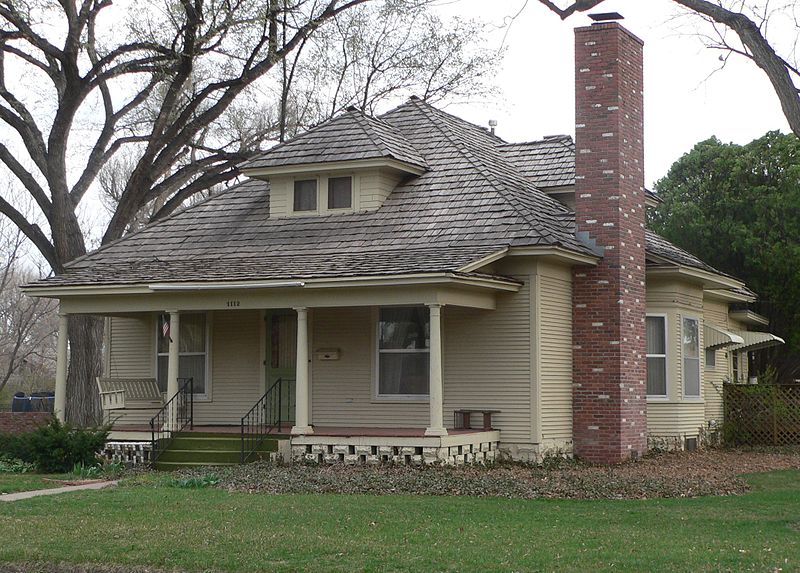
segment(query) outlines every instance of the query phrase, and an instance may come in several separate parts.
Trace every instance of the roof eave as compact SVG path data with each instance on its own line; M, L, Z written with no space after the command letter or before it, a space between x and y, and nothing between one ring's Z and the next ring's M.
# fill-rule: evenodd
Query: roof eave
M754 302L758 298L754 296L736 292L726 289L708 289L704 292L704 296L711 298L729 302Z
M673 264L668 266L648 267L646 271L647 276L655 276L667 278L678 278L701 283L705 290L716 290L721 289L744 288L744 283L732 278L701 269L677 264Z
M449 271L434 273L417 273L398 275L367 275L363 276L275 280L187 282L151 282L132 284L106 285L65 285L61 286L31 285L23 287L23 292L32 296L51 298L62 298L76 296L86 296L148 294L160 292L183 292L303 288L316 289L325 288L387 286L406 286L422 284L453 284L462 286L484 288L501 291L516 292L521 286L520 282L509 278L497 276L471 276L460 271Z
M735 320L753 326L765 326L769 325L769 318L749 310L735 310L729 312L729 316Z
M339 161L306 163L300 164L286 164L268 167L243 168L242 172L249 177L262 179L277 175L303 174L324 171L347 171L351 170L383 167L418 176L428 171L426 167L387 157L379 157L367 159Z

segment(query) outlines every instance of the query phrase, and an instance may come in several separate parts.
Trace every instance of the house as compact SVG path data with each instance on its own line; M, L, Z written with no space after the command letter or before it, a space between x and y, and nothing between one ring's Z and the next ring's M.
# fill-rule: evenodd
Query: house
M691 446L722 418L721 384L725 379L747 379L746 352L781 340L748 328L764 326L763 318L747 310L731 312L731 306L755 300L745 285L645 229L645 209L658 200L643 187L642 42L614 21L576 29L576 139L561 135L527 143L507 143L492 133L414 98L377 119L352 109L243 165L245 182L70 263L63 274L29 286L31 295L59 298L63 315L85 313L107 317L105 376L112 378L155 378L175 410L153 426L168 435L175 430L176 397L191 401L193 426L229 427L244 437L289 422L291 455L323 461L462 461L492 459L500 452L515 459L536 460L549 452L572 453L594 462L613 463L645 453L650 438ZM159 412L155 409L115 409L115 438L148 441L147 422ZM66 318L61 319L56 410L64 411L66 365ZM191 392L179 380L192 378Z

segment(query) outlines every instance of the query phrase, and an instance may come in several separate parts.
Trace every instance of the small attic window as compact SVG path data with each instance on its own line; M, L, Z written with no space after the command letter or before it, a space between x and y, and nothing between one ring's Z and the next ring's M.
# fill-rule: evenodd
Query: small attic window
M317 211L317 181L313 178L308 180L295 180L294 187L293 210L296 212L301 211Z
M350 208L352 205L352 177L332 177L328 179L328 209L339 209Z

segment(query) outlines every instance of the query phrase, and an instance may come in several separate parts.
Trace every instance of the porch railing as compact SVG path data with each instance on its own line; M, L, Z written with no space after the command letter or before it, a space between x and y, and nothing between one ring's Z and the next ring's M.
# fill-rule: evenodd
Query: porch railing
M179 378L179 392L169 399L150 421L151 437L151 455L150 462L154 464L172 442L176 433L184 430L188 425L191 430L193 426L193 378Z
M246 463L257 450L267 436L275 430L280 431L282 424L287 424L293 420L294 405L293 400L294 380L279 378L271 386L241 420L241 463Z

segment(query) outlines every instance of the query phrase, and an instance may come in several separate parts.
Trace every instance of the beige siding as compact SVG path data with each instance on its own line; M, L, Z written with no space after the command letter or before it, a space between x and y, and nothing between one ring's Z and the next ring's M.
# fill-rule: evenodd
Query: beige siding
M530 298L528 277L516 276L526 283L518 293L498 295L496 311L482 311L452 307L445 308L444 339L443 357L445 382L444 393L445 420L448 426L452 423L454 409L474 407L501 410L493 419L493 425L501 431L501 442L531 443L531 369Z
M324 215L367 210L374 210L380 207L401 180L402 176L399 172L387 169L372 168L355 172L347 172L335 173L326 172L305 174L294 177L288 176L274 176L270 178L270 218L293 216ZM348 209L328 210L327 205L327 184L328 178L334 176L351 176L353 189L352 207ZM293 192L295 179L317 179L317 210L313 212L305 211L301 213L293 213Z
M146 377L153 377L155 370L155 324L152 316L146 314L140 318L129 318L115 317L110 320L111 330L109 341L109 373L111 377L125 378Z
M723 402L722 397L724 381L730 378L730 362L729 353L723 349L715 351L716 363L714 367L705 366L704 375L705 405L705 419L706 423L713 421L720 423L723 417ZM731 328L728 317L728 302L706 299L704 301L704 319L706 323L727 330Z
M260 311L234 311L215 312L208 317L212 322L211 353L211 400L203 402L195 401L195 415L200 424L239 424L242 417L263 394L261 350L263 322Z
M260 345L262 341L261 316L258 311L227 311L208 314L211 325L211 393L210 400L195 400L195 417L198 424L238 424L241 417L262 394ZM155 322L152 316L148 315L141 318L111 318L110 358L110 376L115 377L155 377ZM144 423L144 413L134 420L129 414L124 423Z
M443 352L445 425L452 426L454 408L479 407L502 410L494 419L494 425L501 430L501 438L505 441L530 442L530 359L529 298L527 284L519 293L499 296L496 311L483 311L452 306L445 307L443 314ZM429 422L429 406L427 401L385 401L374 398L375 360L375 311L370 308L344 308L340 309L315 309L313 316L313 349L340 348L340 359L336 361L313 360L312 385L312 420L315 425L328 426L425 427Z
M541 403L541 428L543 443L572 441L572 309L571 272L569 268L548 267L540 263L539 282L540 341L539 345L541 356L539 364Z
M359 190L360 194L357 204L359 210L374 210L379 208L401 180L403 178L399 173L376 169L367 171L361 174Z
M703 316L703 294L700 286L680 281L651 280L647 283L647 313L666 315L667 327L667 399L649 398L647 403L648 431L653 436L663 436L698 435L699 429L705 426L705 401L707 394L707 386L704 375ZM700 398L684 397L683 378L682 333L682 324L684 316L699 319L700 373L701 378L700 391Z
M314 309L312 320L312 350L324 348L336 348L340 350L340 359L333 361L320 361L312 353L312 424L323 426L426 427L429 419L427 402L410 402L400 403L378 402L373 399L374 338L373 309L366 307Z
M656 437L673 436L697 436L704 420L704 404L698 401L690 402L655 402L649 401L647 408L648 430L651 435Z

